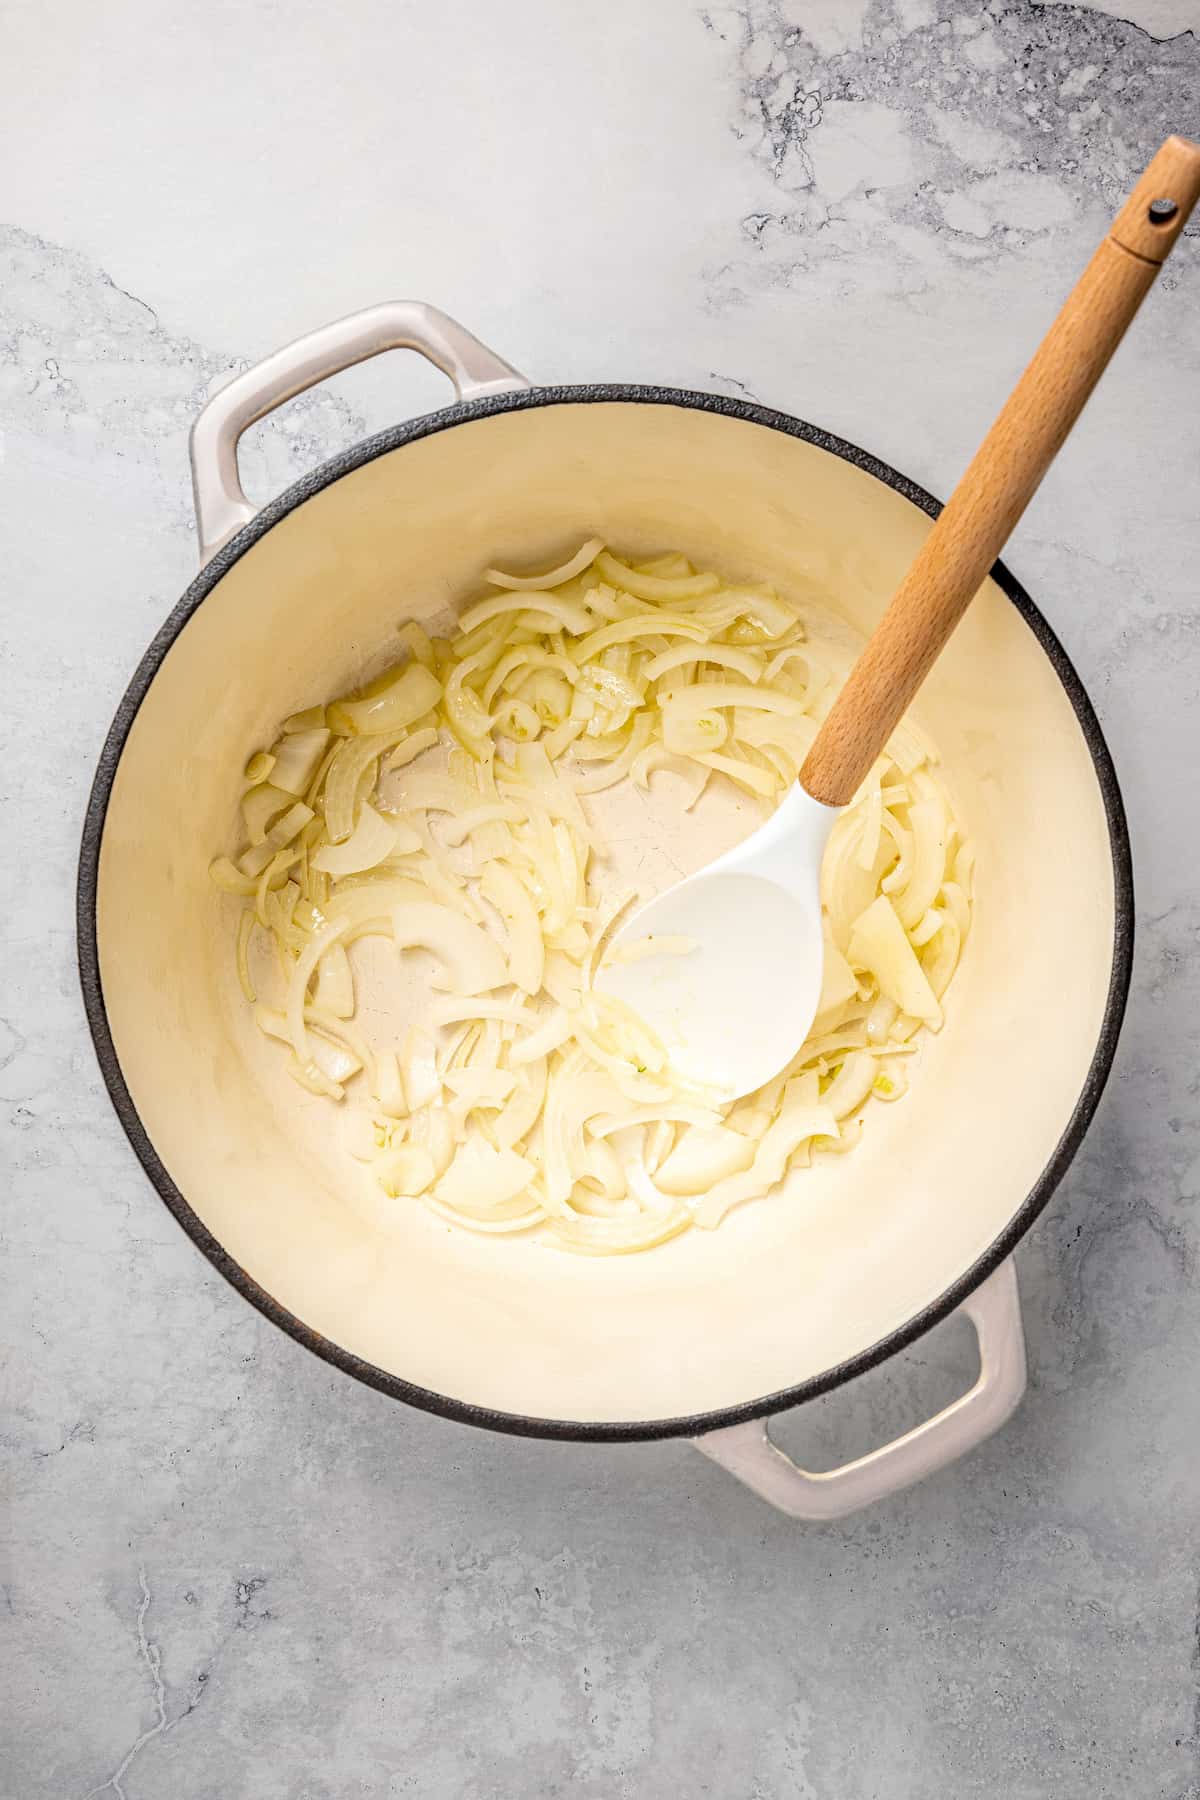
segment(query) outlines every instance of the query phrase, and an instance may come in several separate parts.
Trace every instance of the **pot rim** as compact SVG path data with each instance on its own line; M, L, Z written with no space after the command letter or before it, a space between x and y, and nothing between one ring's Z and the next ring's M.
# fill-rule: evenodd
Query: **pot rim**
M780 1412L834 1390L911 1344L962 1304L1013 1250L1048 1203L1087 1131L1111 1070L1130 985L1134 930L1132 856L1124 805L1113 762L1088 694L1067 653L1041 611L1001 561L992 566L991 578L1019 612L1049 660L1067 695L1087 745L1100 789L1112 855L1114 886L1113 960L1102 1022L1085 1081L1058 1143L1039 1177L1003 1232L952 1285L905 1324L829 1370L776 1392L710 1412L660 1421L569 1421L508 1413L443 1396L388 1372L321 1336L261 1287L207 1229L171 1178L154 1149L123 1076L110 1029L100 975L96 917L101 843L112 786L130 729L159 668L187 621L233 565L278 523L322 490L384 454L448 429L494 415L562 404L607 403L670 405L742 420L799 439L859 467L936 519L942 505L924 489L862 448L805 421L753 402L692 390L618 383L539 387L485 396L385 429L322 464L270 502L213 555L177 602L145 652L119 705L99 758L84 821L76 893L78 963L88 1025L108 1093L130 1144L162 1201L207 1260L256 1309L312 1353L367 1385L425 1411L471 1425L524 1437L610 1442L692 1437Z

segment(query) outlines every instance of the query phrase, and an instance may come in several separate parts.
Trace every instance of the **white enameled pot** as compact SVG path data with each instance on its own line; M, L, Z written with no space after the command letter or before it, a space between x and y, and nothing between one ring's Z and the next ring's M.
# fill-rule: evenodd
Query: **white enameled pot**
M87 1011L106 1083L136 1152L165 1203L204 1253L253 1304L316 1353L399 1400L519 1435L612 1440L684 1436L797 1518L833 1518L927 1475L996 1430L1020 1399L1026 1371L1012 1250L1051 1194L1090 1121L1113 1056L1130 968L1132 900L1128 842L1112 763L1079 678L1035 605L999 564L923 690L915 715L933 737L977 856L976 917L942 1033L926 1045L908 1097L874 1113L860 1147L796 1175L782 1194L641 1256L574 1258L522 1237L477 1238L426 1212L363 1200L323 1103L301 1093L249 1019L234 977L230 914L206 876L210 855L229 846L234 798L247 752L271 739L278 720L384 667L402 617L444 621L487 563L552 561L595 532L634 556L673 547L743 578L768 579L868 633L937 510L931 498L867 454L791 417L713 395L631 386L535 388L446 316L416 303L391 303L328 326L231 381L200 415L191 446L203 570L153 641L122 703L101 758L85 828L79 887L80 958ZM390 347L420 351L452 379L457 404L379 435L317 470L256 515L240 488L236 445L245 427L310 384ZM982 1372L972 1390L922 1426L847 1467L816 1475L797 1469L766 1437L768 1416L834 1388L903 1347L958 1307L978 1333Z

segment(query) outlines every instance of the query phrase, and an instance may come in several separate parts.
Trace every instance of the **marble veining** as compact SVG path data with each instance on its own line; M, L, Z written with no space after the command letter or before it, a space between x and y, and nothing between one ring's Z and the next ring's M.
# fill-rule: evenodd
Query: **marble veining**
M96 10L71 0L55 17L3 4L8 88L0 133L0 563L5 591L5 956L0 1051L6 1166L3 1279L5 1523L0 1791L16 1800L344 1800L359 1796L804 1800L1200 1800L1200 1221L1200 927L1194 763L1200 684L1200 226L1190 229L1008 557L1061 633L1099 708L1130 806L1140 903L1131 1008L1109 1094L1063 1189L1019 1253L1033 1380L1018 1417L969 1461L873 1512L823 1530L790 1526L681 1444L609 1448L509 1441L409 1412L316 1362L249 1310L195 1253L144 1181L109 1108L82 1020L73 960L72 881L80 822L98 746L136 659L195 568L185 432L211 386L308 325L395 293L441 303L537 379L649 379L749 395L839 430L944 493L1138 167L1168 128L1200 133L1200 20L1194 0L833 0L552 8L537 0L432 7L352 0L333 30L315 0L218 12L144 0ZM778 1423L780 1439L817 1467L857 1454L945 1402L971 1379L970 1333L953 1320L882 1370ZM262 498L395 416L440 402L438 378L389 362L294 400L246 440L247 489Z

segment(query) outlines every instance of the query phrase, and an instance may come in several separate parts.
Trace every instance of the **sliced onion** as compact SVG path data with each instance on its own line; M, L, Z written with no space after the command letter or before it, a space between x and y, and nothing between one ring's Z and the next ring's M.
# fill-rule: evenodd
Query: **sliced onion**
M429 1002L429 1016L434 1024L447 1025L471 1021L498 1021L517 1026L533 1026L536 1016L525 1003L517 999L492 998L488 996L474 995L463 998L437 995Z
M767 774L760 768L749 763L744 759L720 753L707 751L697 755L697 760L707 767L723 774L761 797L770 798L779 791L781 784L779 779Z
M256 995L249 971L248 958L249 942L257 921L255 911L246 908L242 913L239 922L236 949L236 965L240 985L245 998L250 1005L256 1004Z
M848 958L853 966L868 970L875 977L881 992L890 998L905 1012L939 1029L942 1021L941 1009L928 979L910 944L895 909L887 896L881 894L855 923L850 935Z
M358 699L343 700L328 709L327 717L333 729L348 735L391 733L402 730L419 719L438 703L442 694L441 684L432 672L419 663L411 663L374 693Z
M899 1013L899 1009L896 1002L885 995L880 994L875 1000L866 1018L864 1028L867 1041L873 1045L880 1045L886 1042L892 1027Z
M794 696L768 687L710 681L703 681L686 688L672 696L669 703L678 714L700 713L726 707L736 707L770 712L800 719L804 710L803 702Z
M861 821L856 811L847 811L834 825L822 867L821 884L823 906L829 921L833 940L840 950L845 951L855 922L873 901L894 851L889 840L877 848L875 861L869 869L864 869L857 855Z
M442 1083L437 1063L436 1046L427 1032L416 1026L410 1028L398 1058L404 1094L409 1112L415 1114L440 1103L442 1096Z
M578 680L578 669L565 655L550 651L536 644L522 644L511 649L502 656L490 673L482 692L483 705L490 710L504 685L522 669L528 675L543 671L561 675L570 687Z
M840 1134L837 1120L827 1107L812 1102L810 1087L801 1076L788 1084L779 1116L760 1139L751 1168L716 1183L698 1204L695 1213L696 1223L707 1229L714 1228L732 1207L765 1194L782 1179L789 1159L804 1140L821 1135L836 1140Z
M575 1214L567 1220L556 1216L548 1221L551 1234L567 1248L579 1254L609 1256L630 1254L653 1248L679 1235L693 1222L693 1213L680 1202L670 1212L641 1214L632 1219L588 1219Z
M603 651L615 645L632 642L650 632L659 637L680 636L700 642L704 641L708 635L704 626L682 615L662 613L654 615L649 621L641 615L609 623L592 632L571 648L576 663L581 665L595 658Z
M246 875L227 857L219 855L210 862L208 871L211 880L222 892L245 897L253 897L257 880Z
M671 753L689 756L719 751L729 736L729 722L721 710L714 708L699 710L677 704L687 698L685 691L661 702L663 743Z
M886 1065L878 1065L871 1091L873 1096L890 1103L902 1097L908 1091L908 1079L902 1064L893 1061Z
M512 1047L508 1056L511 1066L518 1067L540 1061L563 1045L573 1032L572 1016L564 1006L556 1006L545 1019Z
M708 783L710 771L689 758L677 755L660 744L650 744L635 756L630 766L630 773L637 787L648 790L652 773L661 768L683 780L689 790L684 809L689 811L695 806Z
M591 694L600 704L611 712L620 711L621 717L611 728L624 723L630 712L642 703L646 682L634 680L617 668L609 667L604 658L621 652L626 646L617 645L605 652L601 659L583 664L579 669L578 690Z
M720 584L717 576L710 573L678 577L650 576L620 561L603 549L593 560L600 573L618 589L644 601L663 602L697 598L714 593Z
M409 1140L427 1149L434 1163L435 1176L440 1176L450 1165L456 1151L458 1140L450 1114L445 1108L433 1105L414 1115L409 1127Z
M477 1105L499 1108L508 1100L517 1084L517 1076L511 1071L492 1066L480 1068L461 1068L447 1069L443 1076L444 1086L458 1099Z
M260 878L277 854L276 846L265 841L249 848L238 858L237 867L242 876L249 880L249 892L256 893ZM210 876L213 873L210 865Z
M589 1119L612 1108L620 1097L619 1091L603 1072L586 1069L581 1052L571 1052L560 1069L549 1077L543 1118L542 1177L547 1210L562 1214L581 1171L584 1149L583 1128Z
M646 712L636 715L630 739L618 756L598 769L578 778L575 783L576 792L586 794L598 792L614 785L629 773L640 755L648 746L654 723Z
M343 843L325 845L311 857L311 866L336 877L351 875L372 869L397 851L415 851L421 847L421 839L408 828L390 823L365 801L360 808L358 821L350 837Z
M543 722L534 708L519 698L510 696L500 702L491 719L491 726L494 731L517 742L531 741L537 738L543 729Z
M374 1076L372 1087L375 1100L380 1112L396 1117L403 1117L409 1110L400 1072L398 1056L393 1050L381 1049L374 1052Z
M878 854L882 827L883 802L880 783L876 777L871 784L863 805L860 809L860 823L859 840L855 853L856 860L860 869L870 871L874 866Z
M397 733L343 739L337 744L325 777L323 810L326 830L331 843L339 844L349 838L355 826L355 807L362 785L373 787L375 767L382 752L395 743Z
M943 918L939 932L922 955L921 962L925 976L934 995L940 1000L958 963L961 946L961 933L956 919L947 913Z
M264 843L269 825L293 804L294 795L266 781L248 789L241 799L241 810L249 841L252 846Z
M910 721L906 719L896 728L887 744L887 754L903 776L910 775L928 761L928 751Z
M354 982L350 963L344 946L339 943L331 946L318 963L313 998L313 1004L336 1018L345 1019L352 1017L355 1009Z
M309 983L323 954L344 936L349 926L349 921L343 918L329 921L318 930L300 953L290 973L285 1001L285 1011L289 1039L298 1061L302 1067L313 1058L304 1019L305 1000Z
M476 1233L488 1235L510 1235L527 1231L542 1223L546 1216L542 1208L534 1201L524 1210L497 1209L496 1216L483 1219L446 1206L430 1195L425 1201L430 1210L453 1225ZM513 1209L521 1207L524 1202L513 1202Z
M667 552L650 559L638 562L633 565L640 573L653 576L674 577L687 576L695 573L693 565L681 552Z
M489 650L485 649L456 662L446 681L443 698L446 719L455 735L477 760L490 757L494 748L491 741L492 721L478 694L468 681L469 676L488 667L491 659Z
M735 709L732 733L734 740L745 746L769 751L773 747L785 752L796 768L802 763L812 746L819 728L816 719L809 717L783 717L767 712L757 713L743 706Z
M581 574L590 567L596 556L604 547L604 539L593 538L586 541L576 553L559 566L540 576L525 577L508 574L494 568L485 569L484 579L496 586L515 591L541 590L550 589Z
M948 881L943 885L940 898L944 907L953 917L958 927L960 940L965 940L970 927L971 912L970 903L964 890L955 881Z
M805 687L806 700L811 698L810 691L813 685L815 666L811 651L803 642L782 649L772 655L765 667L764 676L767 681L772 682L783 672L790 662L798 660L804 663L806 676Z
M290 734L323 728L325 724L325 706L317 705L291 715L285 720L281 728L283 734Z
M434 1161L428 1149L416 1144L408 1144L385 1152L375 1165L376 1178L387 1194L392 1198L420 1196L435 1179L436 1170Z
M331 733L322 726L287 732L274 747L274 765L271 772L273 786L294 795L300 795L305 792L326 750Z
M588 632L595 621L584 606L543 591L521 591L484 599L463 611L459 619L459 629L465 633L501 617L516 614L519 618L531 609L539 630L561 629L576 637Z
M621 1160L608 1140L591 1137L586 1135L580 1165L582 1172L576 1187L592 1191L610 1206L625 1199L628 1193L629 1183ZM576 1195L575 1204L580 1204Z
M416 880L368 880L358 885L345 887L325 902L321 910L324 918L345 920L351 938L372 934L391 934L391 915L397 906L409 902L424 902L427 889Z
M893 903L901 924L910 929L917 925L936 897L945 877L947 838L945 810L939 798L914 802L908 809L909 825L913 835L913 858L907 882L902 889L893 893Z
M435 1195L442 1203L461 1209L497 1208L514 1199L528 1187L536 1172L532 1162L510 1149L494 1150L479 1139L471 1139L459 1148L449 1168L436 1184Z
M285 848L315 816L311 808L300 802L295 802L267 829L265 843L274 850Z
M946 915L941 908L935 906L930 908L918 922L908 933L910 942L916 950L929 943L939 930Z
M392 935L399 949L421 947L432 951L444 965L453 991L459 994L483 993L507 983L510 978L503 954L496 943L478 926L445 905L424 901L409 901L397 905L392 912Z
M518 1071L517 1083L506 1105L492 1123L492 1133L499 1148L511 1148L524 1139L533 1129L540 1117L543 1109L548 1076L546 1057L528 1063Z
M711 665L728 668L742 675L744 680L755 684L765 672L760 661L748 650L709 642L699 646L686 644L668 649L649 661L642 672L647 681L654 682L669 672L685 667Z
M414 731L394 748L384 754L381 767L385 773L408 764L425 751L438 742L438 732L433 726Z
M418 662L431 671L435 671L435 656L432 643L424 627L415 621L407 621L398 628L398 636L402 644L410 653L414 661Z
M745 592L739 616L741 622L737 635L740 641L776 641L795 628L797 621L795 612L772 588L764 587Z
M496 908L503 920L507 936L507 966L512 980L525 994L534 995L541 989L544 968L545 948L538 912L526 887L505 863L494 861L485 868L481 882L481 892Z
M821 1098L823 1103L838 1121L858 1109L865 1101L870 1093L875 1079L877 1062L869 1050L854 1050L846 1057L837 1074Z
M755 1159L754 1141L723 1125L688 1127L675 1147L656 1170L655 1181L661 1191L676 1196L692 1196L704 1193L717 1182L745 1171Z
M302 803L295 802L279 815L267 830L263 840L250 848L238 859L238 868L242 874L256 882L263 871L275 858L279 851L287 847L314 818L313 811Z
M660 1122L681 1123L707 1128L719 1123L719 1114L712 1109L683 1099L671 1098L655 1104L624 1105L589 1119L589 1129L595 1136L606 1137L634 1126L656 1124Z
M444 829L445 842L452 847L460 846L466 839L487 824L499 821L516 822L527 816L525 809L513 802L505 800L484 803L457 815Z

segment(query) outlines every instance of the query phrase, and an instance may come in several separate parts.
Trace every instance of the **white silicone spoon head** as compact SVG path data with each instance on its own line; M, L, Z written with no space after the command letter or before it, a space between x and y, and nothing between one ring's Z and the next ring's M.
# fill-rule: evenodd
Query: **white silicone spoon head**
M837 811L814 800L796 785L769 820L744 843L643 906L616 935L597 984L631 1006L659 1034L677 1071L688 1078L712 1087L727 1100L754 1091L788 1064L810 1029L821 991L824 953L819 893L821 858ZM687 939L693 948L637 955L636 960L621 961L621 953L652 939Z

